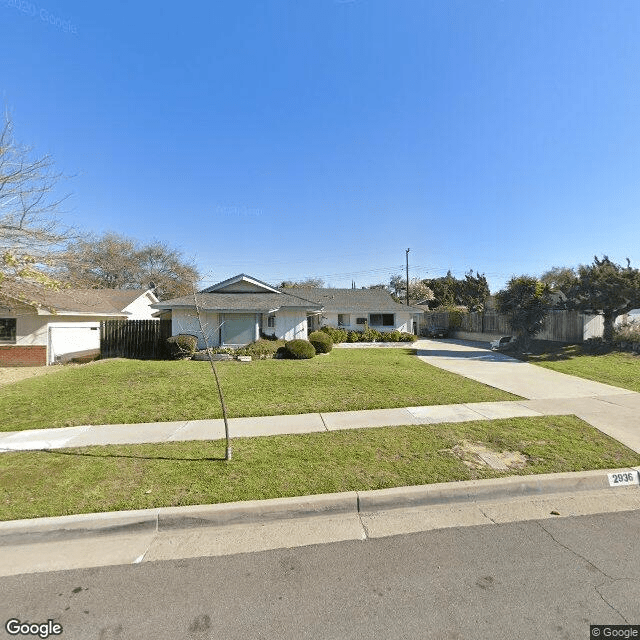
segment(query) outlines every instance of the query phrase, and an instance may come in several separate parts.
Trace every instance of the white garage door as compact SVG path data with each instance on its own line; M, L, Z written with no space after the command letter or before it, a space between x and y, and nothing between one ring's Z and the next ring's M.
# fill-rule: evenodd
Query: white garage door
M256 314L229 314L225 316L224 323L222 327L223 331L223 343L226 345L245 345L255 341L256 321Z
M49 325L49 363L52 364L69 357L71 354L78 355L100 348L100 338L99 323L95 322L85 322L81 323L58 323Z

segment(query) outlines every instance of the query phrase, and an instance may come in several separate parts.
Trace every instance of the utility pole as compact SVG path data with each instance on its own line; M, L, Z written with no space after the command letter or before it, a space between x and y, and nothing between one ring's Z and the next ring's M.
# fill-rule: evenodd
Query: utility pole
M406 301L408 307L409 305L409 276L408 255L410 250L408 247L406 250Z

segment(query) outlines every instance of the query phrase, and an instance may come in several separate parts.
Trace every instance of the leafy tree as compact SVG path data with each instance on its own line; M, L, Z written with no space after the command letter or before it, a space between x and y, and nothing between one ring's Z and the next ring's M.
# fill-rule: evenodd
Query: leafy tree
M468 307L470 311L483 311L486 300L490 294L488 283L484 274L474 273L471 269L462 280L455 278L449 270L444 277L423 280L422 282L433 291L433 308L451 308L459 305Z
M550 302L548 285L534 277L525 275L511 278L506 288L496 294L496 303L498 311L508 317L510 325L518 337L524 350L528 349L532 338L542 330L549 307Z
M627 266L623 267L613 262L605 255L601 260L595 255L593 264L579 266L577 281L567 294L570 308L602 314L604 321L603 341L608 342L613 341L614 329L614 322L616 317L640 306L640 270L631 267L628 257Z
M477 271L474 277L472 269L465 274L465 278L459 287L459 299L462 305L466 306L471 312L479 312L484 311L485 304L490 295L490 291L487 280L484 274L480 275Z
M34 283L50 288L59 288L59 284L50 274L48 267L55 263L60 251L74 235L74 230L61 222L58 217L60 206L66 197L55 197L57 183L63 178L62 174L54 171L52 158L47 155L34 157L32 149L16 142L13 133L13 122L6 115L0 138L0 300L10 304L17 300L28 301L28 292Z
M571 288L576 284L577 276L574 268L570 267L553 267L542 274L540 280L549 286L551 290L560 291L566 295Z
M115 233L107 233L102 236L93 236L76 241L70 244L65 254L64 266L58 270L59 277L75 285L94 288L131 289L155 287L156 294L161 300L188 295L192 292L193 285L200 277L195 265L184 260L180 252L160 242L155 242L148 245L140 245L134 240Z

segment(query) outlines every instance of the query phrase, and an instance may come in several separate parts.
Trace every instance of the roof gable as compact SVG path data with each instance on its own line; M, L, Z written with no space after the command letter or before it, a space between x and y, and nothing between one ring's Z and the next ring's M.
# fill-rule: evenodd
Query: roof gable
M251 276L242 273L221 282L215 284L199 292L201 293L271 293L279 294L281 291Z

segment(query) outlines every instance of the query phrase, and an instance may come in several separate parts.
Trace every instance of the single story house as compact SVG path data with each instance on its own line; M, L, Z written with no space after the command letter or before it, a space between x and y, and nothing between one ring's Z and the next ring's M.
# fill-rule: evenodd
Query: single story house
M322 313L311 318L309 330L313 331L325 325L350 331L362 331L367 326L382 332L397 330L402 332L416 333L424 310L417 306L409 306L396 302L388 292L382 289L326 288L313 288L292 287L283 290L299 296L303 296L322 305Z
M197 306L200 311L199 320L193 295L155 303L151 307L164 311L171 310L172 335L189 334L198 336L198 348L205 348L205 341L200 328L201 321L208 346L223 346L236 347L248 344L258 339L262 333L289 340L307 337L307 318L321 312L322 306L304 297L291 294L245 274L239 274L196 293Z
M100 321L111 319L153 319L154 310L150 305L159 301L151 290L66 289L51 290L35 285L24 285L25 300L15 299L0 290L0 366L40 366L63 361L73 355L100 349Z
M307 339L308 333L325 325L344 328L348 330L363 330L367 325L382 331L396 330L413 332L415 318L422 310L396 303L386 291L358 289L278 288L246 274L239 274L196 293L197 306L200 312L199 320L193 295L156 303L150 306L164 314L171 311L172 335L189 334L198 336L198 348L204 348L205 342L200 326L201 321L208 346L243 346L258 339L262 335L271 335L284 340Z

